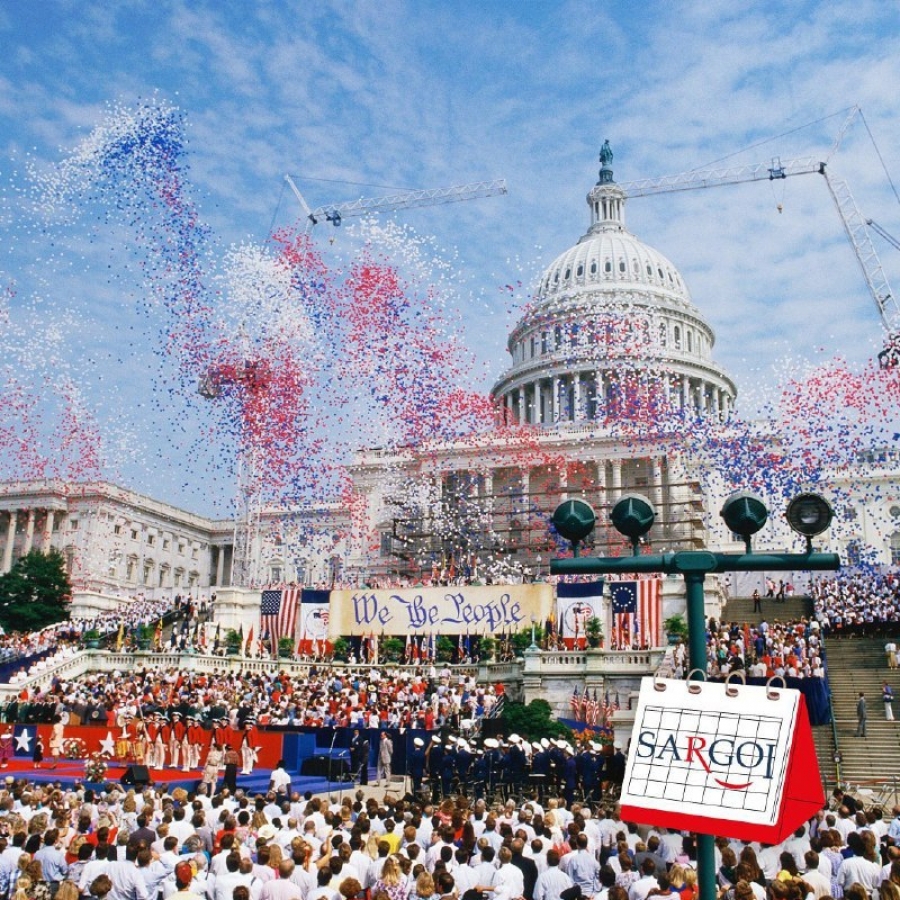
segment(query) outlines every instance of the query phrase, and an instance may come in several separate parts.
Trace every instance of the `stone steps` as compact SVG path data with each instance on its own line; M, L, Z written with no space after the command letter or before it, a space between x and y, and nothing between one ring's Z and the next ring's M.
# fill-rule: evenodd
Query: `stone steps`
M882 682L888 680L896 695L900 695L900 671L887 669L883 639L866 637L830 638L825 645L838 745L842 756L841 779L851 783L888 779L894 775L900 752L900 721L885 721L881 690ZM867 700L867 734L865 738L855 738L857 723L856 706L860 690L864 692ZM829 778L834 779L835 768L833 761L826 771ZM900 699L894 703L894 716L900 714Z

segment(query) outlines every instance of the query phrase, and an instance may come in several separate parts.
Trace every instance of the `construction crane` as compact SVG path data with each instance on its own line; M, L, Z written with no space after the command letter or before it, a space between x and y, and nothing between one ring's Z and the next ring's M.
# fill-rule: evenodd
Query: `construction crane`
M355 201L321 206L311 209L290 175L286 174L284 178L300 204L307 218L307 229L323 219L338 227L344 219L372 213L446 204L500 195L508 193L505 178L434 189L405 191L375 198L362 198Z
M900 365L900 306L893 294L872 241L869 226L900 250L900 245L876 224L863 218L846 181L829 173L826 162L812 158L803 158L784 161L775 156L769 164L757 164L731 168L715 168L618 184L627 197L640 197L765 180L773 181L806 174L822 174L827 186L877 309L885 334L884 348L878 354L879 365L886 368Z

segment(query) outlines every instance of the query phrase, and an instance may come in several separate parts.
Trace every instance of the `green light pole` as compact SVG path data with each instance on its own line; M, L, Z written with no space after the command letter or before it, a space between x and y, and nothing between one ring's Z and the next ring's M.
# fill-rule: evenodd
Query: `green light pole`
M803 494L792 500L787 509L787 519L793 529L807 538L806 553L752 553L751 538L766 522L769 513L761 500L746 492L737 492L725 500L721 514L731 531L743 536L746 553L718 553L705 550L639 556L640 539L652 528L655 517L653 507L644 497L634 494L624 495L613 508L610 518L615 528L632 541L632 557L578 557L577 546L591 531L596 517L588 503L578 500L564 501L553 514L552 521L558 533L573 544L573 558L551 560L551 574L680 574L685 582L690 670L699 670L694 677L707 672L707 657L704 582L707 574L724 572L837 570L841 567L838 554L813 553L811 538L829 528L833 514L826 500L815 494ZM701 900L717 900L714 835L697 835L698 884Z

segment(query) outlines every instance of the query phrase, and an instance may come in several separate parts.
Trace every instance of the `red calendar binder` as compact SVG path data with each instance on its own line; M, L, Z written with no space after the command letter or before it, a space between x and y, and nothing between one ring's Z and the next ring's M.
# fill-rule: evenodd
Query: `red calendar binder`
M779 843L824 806L824 796L805 700L799 691L783 688L646 678L642 682L621 797L621 813L623 820L750 841Z

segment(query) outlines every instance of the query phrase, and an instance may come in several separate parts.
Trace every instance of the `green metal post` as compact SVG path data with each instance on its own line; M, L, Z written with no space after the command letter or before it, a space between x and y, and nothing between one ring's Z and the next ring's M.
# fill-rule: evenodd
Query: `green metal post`
M705 679L708 661L706 634L705 601L704 587L705 575L704 571L689 571L684 574L685 581L689 647L689 665L691 670L700 670L691 676L697 679ZM699 893L699 900L716 900L717 896L714 835L700 834L697 837L697 870Z

